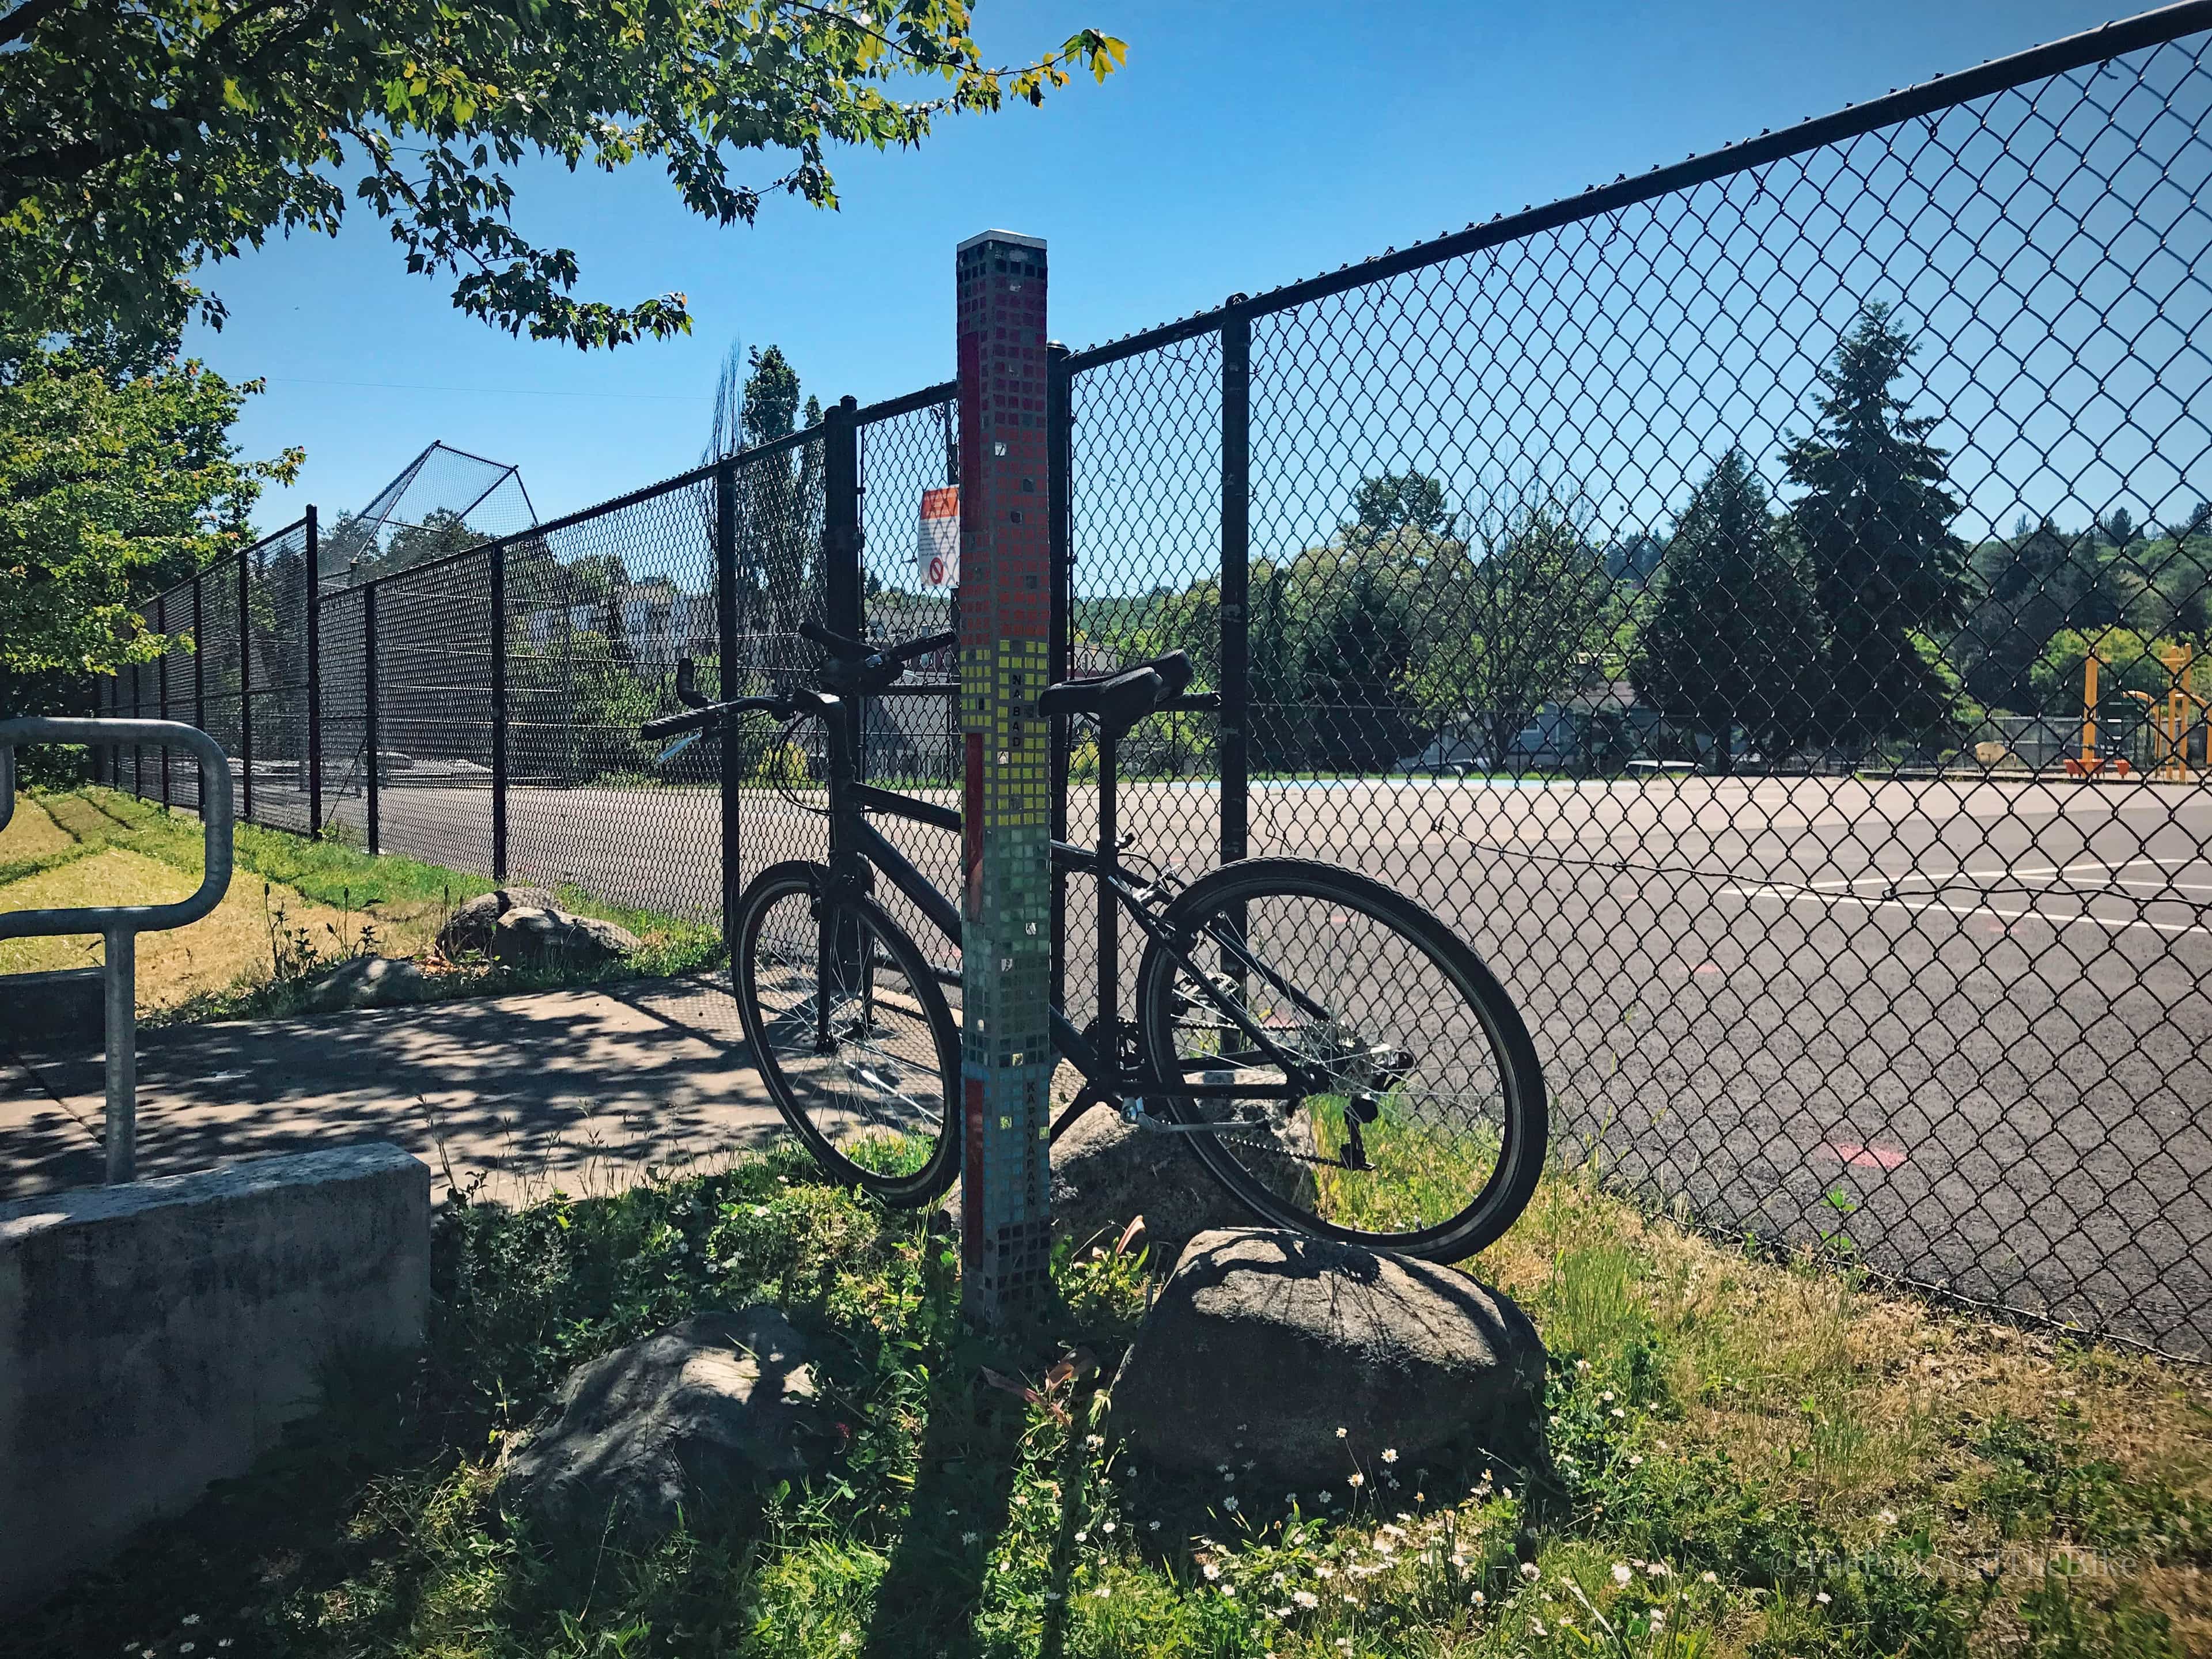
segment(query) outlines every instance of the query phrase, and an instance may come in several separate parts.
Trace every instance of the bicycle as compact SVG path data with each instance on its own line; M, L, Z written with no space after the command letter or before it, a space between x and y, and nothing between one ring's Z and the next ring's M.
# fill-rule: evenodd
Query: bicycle
M1542 1168L1548 1130L1545 1085L1534 1047L1511 1000L1474 951L1421 904L1367 877L1318 861L1263 856L1227 863L1188 884L1129 853L1118 825L1116 746L1137 723L1156 713L1218 707L1218 697L1186 697L1191 665L1180 651L1101 677L1051 684L1036 698L1034 719L1089 717L1097 726L1097 842L1051 842L1054 868L1093 878L1097 887L1097 1018L1080 1030L1054 1006L1052 1042L1084 1083L1051 1130L1056 1140L1084 1111L1105 1104L1144 1130L1182 1135L1213 1176L1263 1222L1443 1261L1460 1260L1496 1240L1525 1208ZM922 1206L943 1194L960 1170L960 1042L945 988L961 985L959 972L937 968L872 896L884 876L952 944L961 941L960 911L868 819L878 814L959 833L959 811L863 783L858 768L858 699L889 694L914 663L957 643L951 633L882 647L803 623L799 632L826 653L820 686L709 703L697 694L687 662L677 679L689 711L644 724L649 739L714 732L746 710L825 727L830 862L779 862L746 885L731 931L732 987L757 1064L782 1116L828 1172L894 1205ZM1121 1015L1119 932L1125 914L1145 936L1132 1020Z

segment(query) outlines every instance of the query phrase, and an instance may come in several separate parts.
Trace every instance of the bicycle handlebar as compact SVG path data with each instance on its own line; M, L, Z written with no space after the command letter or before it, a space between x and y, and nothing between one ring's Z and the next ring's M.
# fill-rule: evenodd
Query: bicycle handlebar
M754 696L703 705L685 713L661 717L643 724L639 729L641 737L655 740L709 726L726 717L744 712L760 710L781 719L790 719L795 712L794 702L788 697Z

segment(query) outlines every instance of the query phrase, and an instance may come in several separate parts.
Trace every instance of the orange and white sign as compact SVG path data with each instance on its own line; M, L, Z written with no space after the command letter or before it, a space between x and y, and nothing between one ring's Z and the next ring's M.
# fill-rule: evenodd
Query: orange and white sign
M925 489L921 496L917 545L917 571L924 587L957 586L959 582L960 543L959 493L957 486Z

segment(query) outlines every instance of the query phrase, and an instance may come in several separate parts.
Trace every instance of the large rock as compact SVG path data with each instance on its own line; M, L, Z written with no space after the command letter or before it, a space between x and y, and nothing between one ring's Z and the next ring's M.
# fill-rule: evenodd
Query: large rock
M628 1545L647 1543L673 1529L680 1514L696 1520L763 1484L799 1475L824 1461L833 1443L798 1335L775 1309L762 1306L696 1316L573 1371L557 1400L558 1415L513 1456L502 1478L502 1496L554 1538L595 1541L608 1530Z
M511 888L477 896L456 908L441 928L436 939L438 951L448 959L457 961L466 955L489 956L500 916L514 908L557 909L557 901L550 892L538 888Z
M1401 1467L1486 1455L1521 1468L1544 1459L1540 1420L1547 1356L1532 1322L1509 1299L1449 1267L1285 1231L1243 1229L1212 1231L1192 1239L1141 1328L1112 1387L1113 1418L1119 1431L1146 1462L1194 1472L1253 1462L1271 1485L1334 1486L1358 1470L1376 1480L1391 1451Z
M589 969L629 957L641 948L641 941L634 934L615 924L552 908L515 907L500 915L493 936L491 954L498 963L517 967Z
M1109 1244L1130 1219L1142 1215L1153 1262L1167 1261L1188 1240L1210 1230L1249 1224L1252 1214L1216 1180L1190 1148L1186 1136L1146 1132L1125 1121L1116 1111L1100 1105L1084 1114L1051 1148L1052 1206L1055 1230L1079 1244L1103 1235Z
M308 994L306 1006L313 1012L385 1006L417 1001L430 994L431 981L418 965L410 959L370 956L356 957L343 963L315 984Z

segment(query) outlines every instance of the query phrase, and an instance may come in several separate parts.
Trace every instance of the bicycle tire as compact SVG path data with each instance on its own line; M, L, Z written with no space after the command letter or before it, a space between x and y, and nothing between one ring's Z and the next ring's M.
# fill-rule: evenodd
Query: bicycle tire
M1255 1102L1170 1095L1156 1103L1156 1115L1182 1123L1269 1119L1267 1129L1180 1136L1231 1193L1261 1220L1328 1238L1373 1246L1437 1261L1456 1261L1494 1243L1524 1210L1542 1173L1549 1120L1541 1067L1518 1011L1476 951L1425 908L1376 880L1324 863L1267 857L1225 865L1191 884L1163 913L1168 938L1295 1060L1323 1065L1343 1093ZM1188 1079L1209 1066L1208 1042L1237 1059L1210 1058L1224 1079L1259 1087L1284 1076L1199 988L1170 951L1152 940L1139 967L1137 1010L1141 1054L1152 1077ZM1382 946L1364 968L1372 981L1331 1001L1283 963L1329 915L1298 913L1333 907L1335 937L1322 941L1322 964L1340 978L1349 919L1364 919ZM1495 1125L1470 1121L1460 1075L1497 1102ZM1405 1086L1425 1072L1450 1091ZM1374 1112L1353 1139L1350 1115ZM1219 951L1220 970L1207 967L1204 954ZM1468 1054L1479 1035L1486 1062ZM1433 1108L1453 1102L1459 1122ZM1354 1146L1372 1167L1352 1165ZM1486 1148L1487 1174L1475 1176Z
M817 863L793 861L770 866L749 885L740 899L732 968L733 988L756 1063L783 1119L828 1174L898 1207L920 1207L942 1194L957 1177L960 1163L959 1037L945 996L918 945L887 914L866 897L846 898L825 915L830 872ZM820 1018L824 975L833 984L829 1015Z

